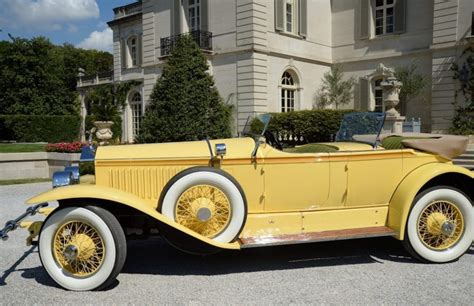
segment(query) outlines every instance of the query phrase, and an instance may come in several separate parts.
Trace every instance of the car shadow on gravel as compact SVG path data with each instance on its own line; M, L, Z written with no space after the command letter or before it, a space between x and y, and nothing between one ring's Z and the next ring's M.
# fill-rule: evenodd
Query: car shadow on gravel
M382 264L386 261L413 263L418 263L404 249L400 242L392 238L374 238L368 239L328 242L248 249L244 249L240 251L225 251L214 255L204 256L189 255L175 249L159 239L153 239L142 241L133 241L129 243L127 258L122 273L141 274L182 275L215 275L248 272L294 269L312 267L322 267L348 265L375 264Z

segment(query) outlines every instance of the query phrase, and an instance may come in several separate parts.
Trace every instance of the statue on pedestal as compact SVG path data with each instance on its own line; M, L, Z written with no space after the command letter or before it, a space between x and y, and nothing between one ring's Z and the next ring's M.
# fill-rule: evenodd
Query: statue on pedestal
M399 112L395 108L399 103L399 95L401 88L403 84L394 77L390 76L383 81L381 85L383 89L383 97L384 103L386 107L386 117L384 127L384 132L403 133L403 122L406 118L402 116L401 117Z

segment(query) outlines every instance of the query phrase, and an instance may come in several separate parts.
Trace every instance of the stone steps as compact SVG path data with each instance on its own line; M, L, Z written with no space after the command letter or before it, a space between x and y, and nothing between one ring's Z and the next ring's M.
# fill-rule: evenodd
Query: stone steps
M474 145L470 143L467 150L464 154L453 159L453 163L460 166L464 167L470 170L474 171Z

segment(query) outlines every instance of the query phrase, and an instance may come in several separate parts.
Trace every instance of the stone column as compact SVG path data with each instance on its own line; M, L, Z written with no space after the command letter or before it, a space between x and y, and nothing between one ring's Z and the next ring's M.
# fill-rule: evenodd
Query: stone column
M405 117L400 115L400 113L395 108L399 103L399 96L400 90L403 84L394 77L389 77L381 83L383 90L383 95L384 103L386 107L386 117L383 129L383 133L403 133L403 124Z

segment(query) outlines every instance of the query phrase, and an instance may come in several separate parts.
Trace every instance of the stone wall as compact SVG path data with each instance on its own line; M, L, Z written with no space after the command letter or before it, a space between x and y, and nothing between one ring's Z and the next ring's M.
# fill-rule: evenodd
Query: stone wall
M65 166L72 165L77 165L79 161L80 155L79 153L65 153L43 152L35 152L31 153L4 153L0 154L0 180L39 178L51 178L54 172L63 170Z

